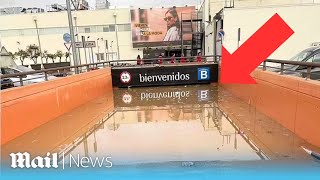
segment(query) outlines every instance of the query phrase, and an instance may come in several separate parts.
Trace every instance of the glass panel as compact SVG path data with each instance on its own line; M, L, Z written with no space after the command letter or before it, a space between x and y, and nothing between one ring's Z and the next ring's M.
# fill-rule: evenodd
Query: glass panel
M90 33L90 29L91 28L88 27L84 28L84 33Z
M103 32L110 32L109 26L105 26L104 28L103 26Z
M116 31L115 30L115 25L109 25L109 28L110 32Z

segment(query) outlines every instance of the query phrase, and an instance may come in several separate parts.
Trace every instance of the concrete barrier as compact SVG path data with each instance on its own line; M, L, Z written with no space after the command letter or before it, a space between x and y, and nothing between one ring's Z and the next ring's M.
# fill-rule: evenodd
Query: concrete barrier
M4 144L11 140L44 124L87 102L112 91L111 69L107 68L106 69L102 69L58 79L46 82L5 90L1 92L1 144Z
M320 82L311 80L307 80L291 76L280 75L276 73L258 70L256 70L251 74L258 83L255 85L242 85L238 84L220 85L232 93L246 102L256 107L260 111L278 122L282 125L310 143L316 146L320 147Z

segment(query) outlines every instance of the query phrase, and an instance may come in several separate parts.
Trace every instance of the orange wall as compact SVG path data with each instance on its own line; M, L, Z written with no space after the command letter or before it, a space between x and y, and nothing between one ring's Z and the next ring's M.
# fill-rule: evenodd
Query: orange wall
M71 76L50 81L6 90L1 92L1 145L35 128L40 126L81 105L100 96L112 91L111 70L107 68Z
M272 72L263 71L259 70L255 70L252 75L258 83L254 85L242 85L238 84L220 85L222 86L249 104L256 106L258 110L272 118L313 145L320 147L320 82L311 80L307 80L300 78L289 76L280 75Z

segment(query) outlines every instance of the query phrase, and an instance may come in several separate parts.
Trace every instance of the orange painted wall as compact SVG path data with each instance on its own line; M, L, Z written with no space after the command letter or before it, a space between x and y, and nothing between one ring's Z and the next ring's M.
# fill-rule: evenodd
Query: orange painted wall
M238 84L220 85L249 104L256 106L258 110L272 118L313 145L320 147L320 81L306 80L301 78L276 74L276 73L258 70L256 70L251 74L258 83L254 85L242 85Z
M40 126L81 105L100 96L112 91L111 69L107 68L89 72L58 79L46 82L20 87L5 90L1 91L1 145L35 128Z

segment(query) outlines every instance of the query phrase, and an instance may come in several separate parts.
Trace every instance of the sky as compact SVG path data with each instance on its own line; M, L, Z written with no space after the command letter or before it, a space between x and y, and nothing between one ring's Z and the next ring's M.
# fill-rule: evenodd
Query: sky
M176 5L176 6L189 5L199 5L201 1L202 0L108 0L111 4L111 6L124 7L128 7L132 6L136 8L151 7L158 7ZM62 4L66 4L66 0L0 0L0 8L7 7L40 7L45 9L46 11L46 5L54 4L55 3ZM90 3L89 4L91 7L95 7L95 0L86 0Z

